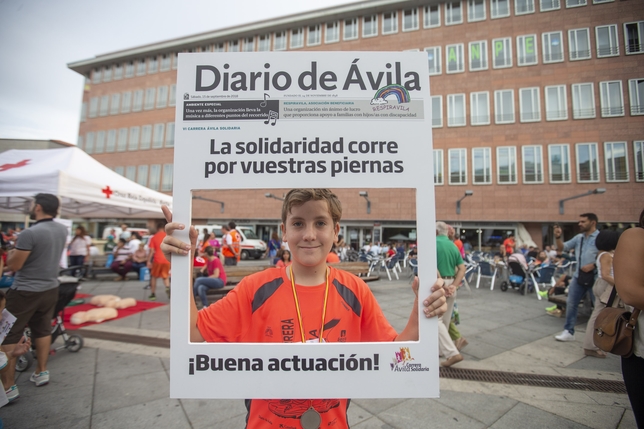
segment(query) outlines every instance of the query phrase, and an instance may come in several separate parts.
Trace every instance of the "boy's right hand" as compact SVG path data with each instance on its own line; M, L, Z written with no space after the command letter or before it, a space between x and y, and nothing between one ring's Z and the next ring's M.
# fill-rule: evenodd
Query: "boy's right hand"
M187 255L191 249L196 249L196 245L198 237L198 233L194 227L190 225L189 233L189 237L191 244L185 243L171 235L177 230L181 230L185 229L185 225L178 223L172 222L172 214L170 210L167 206L163 205L162 210L168 223L165 228L166 236L161 245L161 249L168 260L172 254L183 255Z

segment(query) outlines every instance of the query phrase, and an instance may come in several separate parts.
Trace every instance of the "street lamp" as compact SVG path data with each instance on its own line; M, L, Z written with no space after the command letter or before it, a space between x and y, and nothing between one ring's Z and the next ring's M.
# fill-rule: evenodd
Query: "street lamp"
M367 214L370 214L371 212L371 203L369 199L368 198L368 192L366 191L360 191L359 194L359 196L363 197L366 199L367 203Z
M456 202L456 214L460 214L461 212L461 201L467 197L473 195L473 191L471 190L466 190L464 196L458 200Z
M559 214L562 215L564 214L564 202L570 200L590 195L595 194L602 194L606 192L606 188L596 188L585 193L559 200Z
M280 201L284 201L284 198L279 197L271 193L265 193L265 197L268 198L272 198Z
M199 196L192 196L193 201L194 199L206 201L220 204L221 207L220 210L221 213L224 213L224 202Z

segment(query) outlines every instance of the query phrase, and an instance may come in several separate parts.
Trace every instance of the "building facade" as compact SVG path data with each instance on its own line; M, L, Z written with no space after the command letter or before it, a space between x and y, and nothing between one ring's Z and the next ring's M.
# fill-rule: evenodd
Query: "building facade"
M493 244L508 230L527 233L540 246L547 242L552 223L567 224L571 233L580 213L595 212L602 222L616 225L634 223L644 206L644 2L637 0L467 0L460 1L372 0L233 27L116 52L69 64L70 68L86 77L78 145L98 160L136 182L167 193L172 189L176 68L178 52L233 52L314 50L327 51L421 51L427 56L432 99L433 159L426 160L435 167L436 217L460 227L473 246ZM382 241L400 232L414 239L416 214L414 190L393 188L338 190L344 206L343 229L347 240L357 246L366 241ZM193 214L196 223L219 223L229 219L256 226L260 236L266 237L279 223L279 201L265 194L281 195L282 190L249 190L245 191L201 191L198 196L226 203L223 214L217 203L195 199Z

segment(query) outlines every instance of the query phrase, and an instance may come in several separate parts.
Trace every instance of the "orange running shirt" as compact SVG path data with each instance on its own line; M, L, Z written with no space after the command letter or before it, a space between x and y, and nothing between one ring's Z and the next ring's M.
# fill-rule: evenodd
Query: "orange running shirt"
M148 245L150 249L154 250L153 262L160 264L168 264L170 263L165 256L161 250L160 247L166 235L166 233L162 230L154 234L149 241Z
M209 342L272 342L279 343L302 342L291 285L284 268L271 268L244 278L227 296L199 312L197 326L204 339ZM329 293L323 338L327 342L386 342L395 340L397 333L385 317L375 298L366 284L359 278L349 273L330 267L329 278ZM249 411L247 429L285 427L299 427L299 417L312 405L322 416L322 427L332 426L340 428L348 427L346 414L348 406L348 399L300 400L247 400L247 407ZM325 287L325 283L313 287L296 286L306 341L318 339L323 307Z

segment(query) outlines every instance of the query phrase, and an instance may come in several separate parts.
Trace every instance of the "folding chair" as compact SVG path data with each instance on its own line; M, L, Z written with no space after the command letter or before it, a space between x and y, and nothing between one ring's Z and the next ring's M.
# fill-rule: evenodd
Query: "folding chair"
M496 265L491 263L487 261L483 261L478 262L477 273L478 274L476 287L478 290L480 283L481 277L486 277L491 278L491 283L490 290L493 290L496 278L497 273L497 269Z

